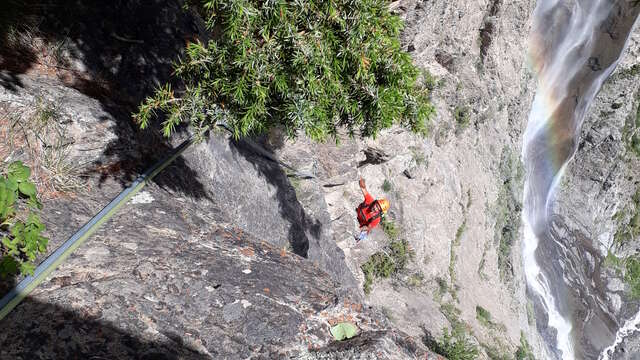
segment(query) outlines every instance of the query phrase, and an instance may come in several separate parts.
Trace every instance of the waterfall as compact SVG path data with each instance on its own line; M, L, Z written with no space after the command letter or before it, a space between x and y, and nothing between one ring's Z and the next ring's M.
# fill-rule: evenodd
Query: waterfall
M551 352L564 359L575 359L570 303L564 277L564 269L560 258L549 255L564 254L564 239L554 238L549 230L549 209L554 199L554 193L567 164L575 154L582 122L589 107L603 83L614 70L634 22L626 28L627 21L613 21L625 17L622 10L633 6L623 0L539 0L534 13L530 47L530 63L537 76L537 89L524 136L522 156L526 171L523 214L524 232L523 258L529 294L538 309L542 309L548 316L547 324L539 324L539 329L547 334L546 338ZM623 31L625 36L622 40L615 40L611 29ZM546 250L543 255L540 248L543 244Z

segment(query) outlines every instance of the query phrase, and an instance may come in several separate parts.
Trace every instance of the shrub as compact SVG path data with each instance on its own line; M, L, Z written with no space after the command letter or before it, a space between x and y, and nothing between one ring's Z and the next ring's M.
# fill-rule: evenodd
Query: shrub
M2 278L19 273L24 274L33 274L35 267L34 262L38 254L46 251L48 239L41 235L45 228L35 210L41 207L37 197L35 185L29 181L31 171L19 161L9 164L6 175L0 177L0 229L2 256L0 263L0 274Z
M463 327L456 325L450 333L447 329L443 329L443 335L438 341L433 351L445 357L450 360L472 360L477 358L478 354L478 349L476 345L472 343L466 334Z
M470 109L466 106L457 106L454 110L454 116L456 123L456 134L460 133L467 128L470 123Z
M194 1L213 37L208 43L194 42L187 46L185 57L176 63L175 72L185 89L176 94L169 84L159 88L153 96L146 99L135 116L142 128L146 128L150 119L157 111L166 115L163 125L165 135L169 136L180 123L189 122L199 136L219 121L227 122L236 137L262 133L275 126L282 127L291 138L301 129L314 140L324 140L331 136L335 138L340 127L345 127L352 137L358 130L362 136L373 136L396 123L422 134L426 134L426 124L435 110L429 101L429 91L420 83L420 71L401 47L399 35L403 25L399 17L390 13L387 0L348 1L298 1L218 0Z
M439 85L439 83L438 79L427 70L424 70L423 74L424 78L424 83L426 88L431 91L435 90Z
M483 326L487 327L491 327L492 323L491 319L491 315L489 311L480 306L476 306L476 318Z
M523 332L521 332L520 340L520 344L515 354L515 359L518 360L535 360L535 358L531 349L531 348L526 339Z
M640 298L640 261L637 257L626 258L625 264L625 268L624 281L630 286L631 290L631 297L635 299Z
M423 283L424 279L424 275L420 272L412 274L408 277L407 281L407 285L414 288L421 287Z
M392 184L389 180L385 179L382 185L382 189L385 193L389 193L390 192L392 188Z
M397 273L405 269L408 261L412 258L413 254L409 248L408 243L405 239L400 241L392 241L388 247L386 252L378 252L372 255L361 267L365 276L365 281L363 286L365 294L369 294L374 280L377 278L388 278Z
M614 235L614 243L616 246L620 246L630 242L640 234L640 189L637 189L632 198L630 203L626 205L623 209L617 212L614 217L617 223L617 229ZM629 216L627 221L623 221L627 215Z
M396 240L399 236L400 230L399 228L393 220L386 217L384 217L381 222L381 225L385 234L387 235L389 239L394 240Z
M437 290L437 296L440 297L449 291L449 287L447 281L444 279L440 277L437 277L436 279L436 283L438 287Z
M460 319L461 313L460 309L457 308L453 302L449 302L447 303L441 304L440 309L442 313L445 317L450 323L453 328L464 328L464 322Z
M636 97L638 104L635 115L630 113L625 122L622 133L622 137L625 141L627 151L633 153L636 157L640 157L640 132L639 134L640 126L640 93ZM622 70L618 76L627 77L631 77L637 75L638 71L640 71L640 64L636 64L631 68L626 71ZM605 116L610 115L610 113L606 113Z
M499 190L498 197L494 208L496 221L494 229L494 241L498 246L498 265L500 276L503 281L509 281L513 279L513 272L512 253L514 245L517 243L521 224L521 210L522 210L520 189L522 189L523 184L522 180L524 171L519 157L506 147L502 151L499 172L502 185Z
M451 245L450 250L450 254L449 271L452 288L451 295L455 298L457 298L457 295L455 291L456 273L455 275L455 263L457 259L456 249L460 244L463 235L466 229L467 218L466 209L463 209L463 221L456 231L454 240Z

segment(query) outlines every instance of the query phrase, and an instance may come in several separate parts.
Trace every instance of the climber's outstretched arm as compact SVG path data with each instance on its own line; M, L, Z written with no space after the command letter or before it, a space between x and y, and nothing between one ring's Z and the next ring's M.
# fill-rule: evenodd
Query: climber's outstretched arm
M359 185L361 190L364 197L368 194L368 192L366 188L365 180L361 177L359 181Z

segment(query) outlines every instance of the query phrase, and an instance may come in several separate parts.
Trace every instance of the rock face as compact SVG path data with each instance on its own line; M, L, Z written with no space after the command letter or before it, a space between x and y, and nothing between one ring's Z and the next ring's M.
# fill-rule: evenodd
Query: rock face
M13 330L1 335L1 358L169 358L294 358L307 359L378 358L382 355L397 359L435 357L421 343L420 337L411 337L391 327L382 313L363 304L361 293L339 247L335 243L320 186L297 192L283 169L254 151L250 143L233 142L223 134L213 134L209 142L192 148L173 163L71 257L50 278L4 320ZM182 14L179 2L168 1L158 5L155 22L139 28L125 19L150 9L135 1L120 9L110 4L99 32L86 29L99 13L98 8L78 7L69 10L84 12L78 24L69 23L60 4L48 9L59 17L44 18L40 31L33 34L45 49L56 34L71 34L64 46L76 50L52 59L35 54L19 67L10 57L16 48L3 49L2 85L0 89L0 121L3 125L1 154L4 161L23 160L33 168L41 189L50 250L56 248L149 165L167 154L172 145L158 136L156 131L139 132L128 115L154 84L131 83L133 69L154 71L160 82L167 79L170 61L182 47L181 39L198 35L198 20ZM352 341L334 344L328 328L344 320L357 324L360 336ZM134 50L128 46L151 43L157 29L169 29L169 40ZM92 40L113 52L103 59L97 53ZM58 168L45 160L56 154ZM123 59L113 72L109 61ZM56 136L48 137L49 129L56 129ZM97 93L93 91L99 83L105 86ZM61 67L58 61L69 61L68 67ZM92 86L76 85L82 79ZM4 280L3 290L13 284ZM126 52L118 53L124 42Z
M640 32L636 28L617 69L604 85L592 106L581 131L579 147L573 161L567 167L565 178L558 190L557 200L553 210L555 230L561 233L571 249L567 258L568 278L574 289L580 289L579 301L574 307L574 320L580 324L581 344L585 349L584 358L596 358L601 349L612 344L616 330L639 311L637 301L629 297L629 288L622 280L615 258L623 258L636 254L637 240L635 236L621 242L616 238L629 231L630 221L636 211L632 199L637 190L638 159L633 149L633 133L636 129L640 96L638 63L640 63ZM637 355L632 339L623 342L622 348L630 346L629 351L619 351L614 358L632 358Z

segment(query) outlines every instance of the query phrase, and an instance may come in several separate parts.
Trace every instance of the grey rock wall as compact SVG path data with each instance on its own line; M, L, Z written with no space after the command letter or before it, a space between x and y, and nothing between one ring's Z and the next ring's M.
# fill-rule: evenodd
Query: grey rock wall
M638 302L629 296L629 286L624 284L622 273L606 258L609 253L621 259L636 253L638 239L634 238L621 246L615 240L617 232L624 232L634 212L632 197L637 190L638 160L632 149L632 133L636 126L637 111L640 103L639 72L635 70L640 62L639 42L640 33L636 28L617 69L603 86L592 106L582 128L578 148L574 158L567 168L565 177L558 191L557 200L552 210L555 217L556 231L569 243L570 255L566 266L572 270L568 278L574 289L580 289L579 301L575 305L574 318L578 325L578 331L581 344L585 349L585 358L596 358L601 349L612 344L616 330L638 311Z

